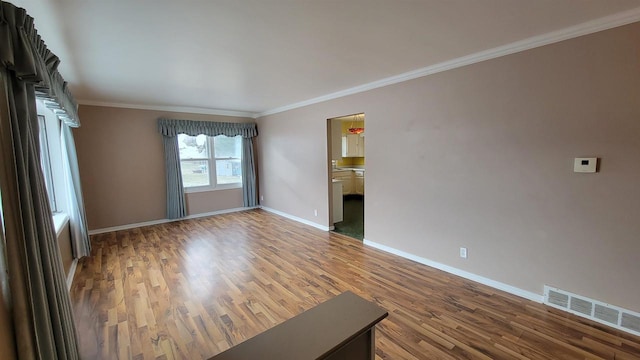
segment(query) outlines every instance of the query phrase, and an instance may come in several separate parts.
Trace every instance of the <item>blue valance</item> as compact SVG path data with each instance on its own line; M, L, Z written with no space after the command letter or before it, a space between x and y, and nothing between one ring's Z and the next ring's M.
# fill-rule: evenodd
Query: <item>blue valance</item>
M209 136L225 135L230 137L241 136L244 138L252 138L258 135L256 123L235 123L221 122L199 121L172 119L159 119L158 122L159 131L163 136L172 137L182 133L192 136L196 136L202 134Z
M26 13L25 9L19 8L9 3L0 2L0 65L12 73L23 82L34 84L37 97L45 100L45 105L49 108L63 121L72 128L80 125L77 114L77 105L70 92L65 81L57 70L60 61L57 56L50 51L34 27L34 19Z

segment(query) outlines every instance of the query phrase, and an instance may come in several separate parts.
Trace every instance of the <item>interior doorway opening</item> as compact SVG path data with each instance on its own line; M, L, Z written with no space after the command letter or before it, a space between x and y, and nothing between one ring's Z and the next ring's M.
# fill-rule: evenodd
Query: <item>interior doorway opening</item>
M366 170L365 155L365 113L358 113L330 119L327 120L329 183L329 204L331 224L334 231L360 240L364 240L364 225L365 175Z

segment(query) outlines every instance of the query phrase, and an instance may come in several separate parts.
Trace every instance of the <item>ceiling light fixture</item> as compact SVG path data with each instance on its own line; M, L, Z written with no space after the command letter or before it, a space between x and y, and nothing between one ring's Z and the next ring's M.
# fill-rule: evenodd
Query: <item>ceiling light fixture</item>
M354 134L360 134L364 132L364 127L354 127L354 121L358 121L358 116L361 115L362 115L362 121L364 121L364 114L354 114L353 117L352 122L350 128L348 128L349 133Z

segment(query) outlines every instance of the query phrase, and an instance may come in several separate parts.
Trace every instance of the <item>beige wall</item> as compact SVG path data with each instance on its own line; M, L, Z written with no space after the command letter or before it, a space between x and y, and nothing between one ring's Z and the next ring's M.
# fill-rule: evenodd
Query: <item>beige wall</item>
M164 152L161 136L157 128L157 119L163 117L183 119L228 122L248 122L254 119L236 117L179 113L81 105L79 111L81 127L73 130L75 139L88 223L90 230L162 219L166 218L166 185L164 165ZM242 189L230 189L188 194L187 205L189 215L225 209L242 207Z
M186 200L188 212L189 215L198 214L229 209L238 208L243 206L243 195L241 187L236 189L190 193L186 193Z
M640 312L640 288L638 284L640 244L640 180L640 57L640 23L629 25L351 96L260 118L260 184L265 206L328 226L328 185L326 119L361 112L366 113L366 165L365 239L539 294L547 284ZM602 161L598 174L573 174L573 157L598 156ZM469 259L457 257L461 246L468 247ZM314 207L320 210L318 218L313 216Z

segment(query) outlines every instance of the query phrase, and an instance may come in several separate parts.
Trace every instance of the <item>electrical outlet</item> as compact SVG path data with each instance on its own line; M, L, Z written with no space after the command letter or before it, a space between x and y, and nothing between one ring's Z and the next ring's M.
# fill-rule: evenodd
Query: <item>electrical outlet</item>
M264 201L264 197L262 194L260 197L260 201Z
M317 209L314 209L314 214L317 218L318 215L318 213Z
M461 247L460 250L460 256L461 258L465 258L466 260L467 256L467 248L463 247Z

